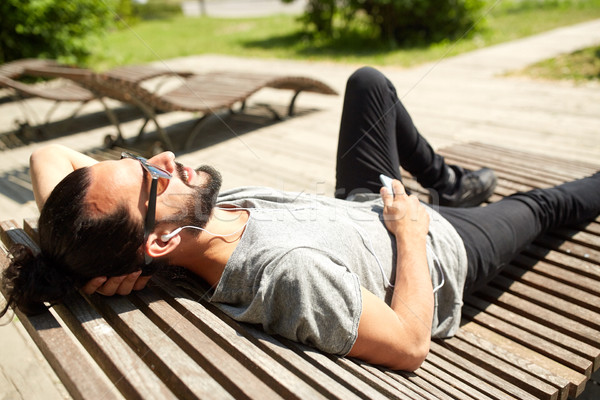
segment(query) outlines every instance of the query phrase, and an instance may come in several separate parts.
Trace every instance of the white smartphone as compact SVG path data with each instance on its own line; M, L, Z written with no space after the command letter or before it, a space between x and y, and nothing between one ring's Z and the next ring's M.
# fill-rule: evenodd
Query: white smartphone
M380 174L379 178L383 186L387 188L393 195L394 191L393 193L392 183L393 179L383 174Z

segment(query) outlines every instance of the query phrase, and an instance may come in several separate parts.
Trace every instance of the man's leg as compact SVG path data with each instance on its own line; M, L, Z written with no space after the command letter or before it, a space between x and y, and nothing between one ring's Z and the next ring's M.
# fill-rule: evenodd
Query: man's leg
M440 213L451 222L463 239L467 253L469 270L465 287L465 294L472 293L486 284L523 249L542 233L557 227L578 224L597 217L600 212L600 172L590 177L563 184L549 189L537 189L524 193L518 193L486 207L459 209L440 207Z
M400 179L400 165L412 173L423 171L422 176L431 184L447 178L447 168L442 157L436 154L424 138L420 135L407 112L399 100L394 87L386 77L375 69L367 67L358 70L350 77L347 84L342 115L337 153L336 186L336 197L345 198L350 194L360 192L377 193L381 185L378 177L382 173L396 179Z
M435 153L427 141L418 131L408 113L398 98L393 84L382 74L373 68L366 67L358 70L349 78L346 89L337 151L336 186L336 197L344 198L357 193L377 193L381 185L378 177L381 173L400 180L400 166L412 174L423 187L432 189L440 193L440 203L454 206L475 205L489 197L495 185L495 177L491 171L486 169L473 173L446 164L443 157Z

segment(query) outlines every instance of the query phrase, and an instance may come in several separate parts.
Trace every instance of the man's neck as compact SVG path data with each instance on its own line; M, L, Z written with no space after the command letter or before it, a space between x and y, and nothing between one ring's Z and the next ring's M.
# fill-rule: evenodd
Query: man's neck
M216 235L203 231L198 235L193 235L189 233L182 237L182 242L179 249L171 260L172 264L184 267L202 278L212 286L216 285L219 281L226 265L238 244L249 218L249 212L241 210L235 210L215 209L212 216L204 229Z

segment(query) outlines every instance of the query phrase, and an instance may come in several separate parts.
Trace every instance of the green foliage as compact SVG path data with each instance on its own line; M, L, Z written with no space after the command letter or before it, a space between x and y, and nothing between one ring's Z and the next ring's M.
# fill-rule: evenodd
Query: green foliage
M301 20L304 24L314 26L317 32L321 32L327 34L331 34L333 26L333 19L336 12L336 0L309 0L306 11Z
M527 10L554 9L580 8L593 7L595 2L597 6L598 0L503 0L500 4L500 8L506 12L521 12Z
M138 64L179 57L206 54L223 54L241 57L256 57L310 60L375 65L388 65L408 67L427 62L433 62L462 53L524 37L560 27L600 18L600 0L586 0L583 4L570 8L545 8L506 13L495 0L490 4L498 4L488 14L485 28L470 36L457 40L445 40L434 43L414 46L402 46L377 40L378 28L367 25L368 15L358 14L346 27L337 23L332 36L320 35L314 39L304 31L303 24L293 15L276 15L267 17L239 18L188 17L178 16L168 20L141 21L132 29L112 30L101 38L101 43L93 48L94 53L87 63L99 71L126 64Z
M162 0L149 0L145 3L133 2L133 14L137 17L143 20L166 19L173 17L182 13L180 3L172 3Z
M485 0L310 0L302 20L308 28L322 34L332 34L336 29L336 20L339 20L341 29L345 29L352 25L353 21L366 15L369 24L377 29L377 36L384 41L412 45L439 41L445 39L454 39L462 36L469 32L480 17L480 12L485 4ZM281 0L287 3L291 0Z
M577 82L582 82L591 81L600 82L600 46L593 46L568 54L564 54L557 57L539 62L528 67L522 70L513 72L509 75L525 75L530 77L539 79L562 80L569 80Z
M124 28L132 25L138 22L139 20L138 16L136 15L134 2L131 0L116 0L117 2L115 11L117 15L115 19L116 19L116 26L119 28Z
M26 57L61 58L66 61L81 61L89 54L94 36L102 32L115 18L114 9L115 0L1 0L0 5L0 63Z

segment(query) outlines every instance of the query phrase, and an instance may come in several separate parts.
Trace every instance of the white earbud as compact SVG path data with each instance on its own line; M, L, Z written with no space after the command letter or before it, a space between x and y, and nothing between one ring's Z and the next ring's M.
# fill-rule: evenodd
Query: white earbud
M169 233L161 236L161 240L164 242L168 242L168 241L179 233L183 228L184 227L180 227Z

